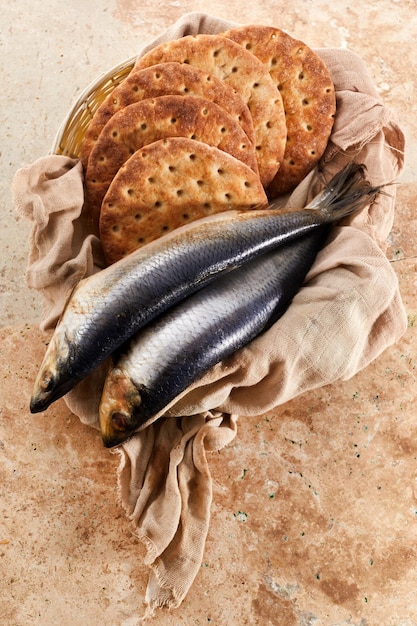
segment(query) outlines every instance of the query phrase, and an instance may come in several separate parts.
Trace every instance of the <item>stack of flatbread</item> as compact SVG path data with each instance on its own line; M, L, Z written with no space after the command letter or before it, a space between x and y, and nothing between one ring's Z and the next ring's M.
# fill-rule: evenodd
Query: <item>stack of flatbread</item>
M252 25L233 28L219 35L200 34L187 36L158 45L138 59L128 77L114 89L96 111L86 132L81 156L84 172L87 205L99 233L106 261L112 263L163 234L190 221L225 210L260 208L271 200L294 189L317 163L325 150L332 129L336 107L334 87L328 71L320 57L302 42L273 27Z

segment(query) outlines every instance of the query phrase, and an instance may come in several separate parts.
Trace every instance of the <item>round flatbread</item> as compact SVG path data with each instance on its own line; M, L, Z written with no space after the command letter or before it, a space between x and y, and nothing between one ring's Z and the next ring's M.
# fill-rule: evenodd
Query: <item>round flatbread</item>
M158 64L140 71L136 69L130 75L111 92L95 112L85 134L80 157L85 170L91 151L105 125L116 112L127 106L147 98L153 98L165 95L194 95L206 98L225 109L240 125L250 141L254 143L254 132L252 118L247 105L239 94L230 85L199 68L175 62Z
M113 180L103 201L100 216L100 238L107 263L112 263L141 246L178 227L195 220L219 212L234 209L250 209L265 205L268 200L258 175L249 167L224 151L195 140L179 137L172 137L154 142L135 152L119 170Z
M188 36L160 44L138 59L135 68L141 69L163 62L174 61L198 67L229 84L240 94L250 110L254 128L259 171L262 183L266 186L274 178L281 164L284 154L287 133L282 99L266 66L252 54L229 38L216 35L201 34Z
M267 67L274 82L281 94L286 116L287 138L283 163L268 189L269 196L273 197L291 190L314 168L326 148L333 125L336 108L335 89L329 73L324 63L317 54L301 41L295 39L279 29L267 26L249 25L232 29L222 34L252 53Z
M258 173L255 149L237 121L221 107L209 100L196 96L167 95L141 101L123 108L112 116L102 131L91 152L88 162L85 179L87 205L94 220L98 222L102 202L111 182L119 169L132 155L135 151L146 145L163 138L174 136L187 137L216 147L230 154Z

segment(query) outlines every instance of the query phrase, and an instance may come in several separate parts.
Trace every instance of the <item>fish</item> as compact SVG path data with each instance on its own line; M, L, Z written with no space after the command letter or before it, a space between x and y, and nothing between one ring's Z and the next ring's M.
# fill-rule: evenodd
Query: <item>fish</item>
M149 420L158 414L178 396L206 373L209 369L247 344L280 318L301 286L324 240L327 228L323 227L261 256L228 273L181 301L140 330L118 357L106 376L99 409L99 421L102 439L106 448L120 445Z
M215 280L223 274L246 263L264 253L318 228L323 224L336 222L344 217L360 210L374 201L381 188L372 186L366 178L366 169L364 165L351 162L337 173L308 206L302 209L281 210L277 208L277 200L260 209L226 211L178 228L129 254L115 263L80 281L73 290L51 337L36 377L30 401L31 414L44 411L54 402L70 391L144 326L189 295Z

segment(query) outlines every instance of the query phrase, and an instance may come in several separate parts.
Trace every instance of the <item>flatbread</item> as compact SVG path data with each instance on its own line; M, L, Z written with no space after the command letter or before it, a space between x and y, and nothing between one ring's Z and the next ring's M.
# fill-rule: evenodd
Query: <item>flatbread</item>
M100 216L100 236L104 254L108 263L112 263L141 246L178 227L194 220L219 212L238 208L249 209L265 205L268 200L258 175L246 165L234 157L219 149L188 138L172 137L154 142L135 152L119 170L113 180L103 201Z
M280 91L286 115L287 139L283 162L277 174L268 189L268 194L273 197L291 190L312 170L321 157L327 145L333 125L336 108L335 89L329 73L321 58L303 42L295 39L277 28L267 26L249 25L232 29L222 34L252 53L267 67L274 82Z
M187 137L216 147L234 156L258 173L257 161L254 147L236 120L221 107L209 100L196 96L167 95L141 101L123 108L112 116L102 131L90 154L85 177L87 205L94 220L98 223L102 201L111 182L119 169L135 151L150 143L166 137L175 136Z
M163 62L175 61L201 68L233 87L240 94L250 110L254 126L259 172L263 184L267 185L275 176L281 164L284 154L287 133L282 99L266 66L252 54L229 38L216 35L199 34L186 36L182 38L162 43L149 51L137 61L134 68L141 69Z
M91 151L105 125L116 112L129 105L147 98L152 98L164 95L197 95L208 99L222 107L239 123L251 142L255 141L252 118L248 107L240 95L230 85L199 68L188 65L172 62L157 64L156 66L133 72L109 94L96 111L86 131L81 153L81 159L84 169L86 169Z

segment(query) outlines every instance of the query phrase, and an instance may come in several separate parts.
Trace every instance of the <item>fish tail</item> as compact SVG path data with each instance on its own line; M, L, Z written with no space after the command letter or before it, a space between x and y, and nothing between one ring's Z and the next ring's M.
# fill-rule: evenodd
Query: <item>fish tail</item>
M324 189L308 206L309 207L319 211L327 221L333 222L359 211L374 202L378 194L382 192L383 185L376 186L372 186L366 177L366 166L362 164L358 164L354 162L350 162L337 173L329 182Z

